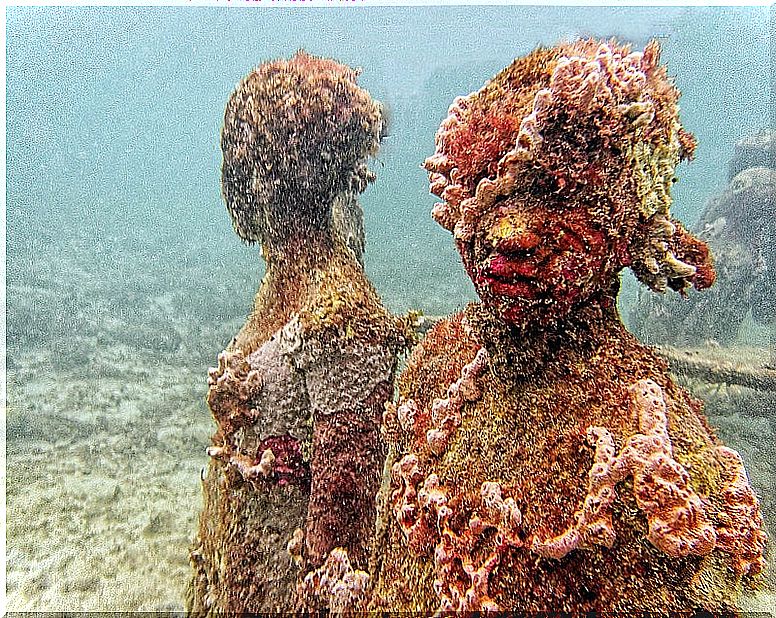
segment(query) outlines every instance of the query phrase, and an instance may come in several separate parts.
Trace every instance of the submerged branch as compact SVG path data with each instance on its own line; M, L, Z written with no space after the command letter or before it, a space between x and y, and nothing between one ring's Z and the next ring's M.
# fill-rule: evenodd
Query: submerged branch
M659 346L655 350L668 361L671 369L675 373L699 378L710 383L738 385L757 390L776 392L776 370L768 368L741 364L737 364L701 358L696 355L668 346Z

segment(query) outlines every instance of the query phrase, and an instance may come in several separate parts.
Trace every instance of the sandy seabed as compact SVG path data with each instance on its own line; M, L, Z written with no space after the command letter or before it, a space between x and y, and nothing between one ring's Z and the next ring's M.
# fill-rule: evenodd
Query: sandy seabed
M84 247L73 245L56 255L65 272L58 272L52 262L32 261L15 271L18 261L9 261L7 407L7 609L13 611L182 611L184 591L191 573L187 554L201 504L200 473L206 462L205 450L213 427L205 402L207 368L241 323L240 313L249 304L250 292L223 308L231 289L251 287L249 269L213 270L216 260L191 259L188 264L209 264L207 274L198 266L173 269L172 280L137 266L148 262L142 248L126 267L110 262L90 263L108 271L100 280L89 279ZM707 414L725 442L742 454L763 508L771 540L776 530L776 448L774 399L746 389L685 381L688 387L708 402ZM743 601L743 610L776 613L776 567L771 549L765 589ZM710 348L696 351L705 356L758 364L766 351L756 348L729 350ZM189 280L200 282L208 276L210 287L202 292L181 284ZM152 250L158 260L158 242Z
M165 365L125 367L125 376L102 378L63 376L46 371L45 362L36 361L10 375L7 456L7 606L9 610L78 611L181 610L184 586L189 575L188 546L201 500L199 479L209 428L202 376ZM29 371L39 377L18 382ZM17 398L29 404L16 409Z

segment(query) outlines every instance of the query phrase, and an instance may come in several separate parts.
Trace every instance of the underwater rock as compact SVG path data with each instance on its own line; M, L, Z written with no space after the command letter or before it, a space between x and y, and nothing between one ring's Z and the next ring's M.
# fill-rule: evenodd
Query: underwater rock
M443 199L432 216L451 233L482 302L436 324L413 353L398 382L399 402L385 406L384 425L392 481L381 493L379 534L371 572L373 609L427 613L472 611L625 612L707 611L732 615L741 586L755 583L764 566L765 537L758 504L738 456L719 442L703 415L700 403L671 381L665 361L626 331L617 313L618 273L627 266L652 290L708 288L716 277L707 247L670 218L671 187L677 162L692 155L695 139L678 123L678 92L659 63L659 46L651 41L642 54L614 41L584 40L534 52L507 67L478 92L455 100L436 137L437 152L426 161L432 192Z
M376 515L375 501L386 451L378 430L384 404L391 396L398 351L405 346L405 326L385 309L360 264L363 241L362 213L356 197L374 177L365 165L368 157L376 153L382 124L381 106L356 84L357 72L332 60L313 57L300 50L292 59L264 63L243 80L227 104L222 137L224 198L238 235L248 242L259 242L268 267L250 315L209 376L208 404L218 427L208 451L211 460L203 477L204 506L191 555L194 576L187 594L187 612L192 615L345 609L366 585L360 570L366 566Z
M697 224L697 233L713 250L718 283L706 295L691 295L688 302L662 297L641 296L630 316L637 333L644 341L677 345L695 345L711 340L724 344L734 342L745 319L750 312L755 323L770 327L772 343L776 340L776 232L776 169L773 157L773 134L769 130L739 140L729 166L732 174L724 191L709 200ZM771 362L776 364L776 348L773 348Z
M728 164L728 181L730 181L742 171L750 168L761 167L776 169L776 133L770 129L765 129L757 133L743 137L735 143L733 156Z

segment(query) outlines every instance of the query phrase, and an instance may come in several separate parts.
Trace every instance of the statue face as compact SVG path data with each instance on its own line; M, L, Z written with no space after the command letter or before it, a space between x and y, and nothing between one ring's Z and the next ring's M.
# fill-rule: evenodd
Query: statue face
M609 288L622 263L618 258L624 254L625 242L607 231L607 221L611 220L611 213L598 213L577 207L572 209L549 208L538 205L527 206L513 197L490 210L478 222L473 240L462 247L467 269L482 300L507 321L518 324L530 322L551 323L563 318L598 292Z
M431 215L454 235L465 265L484 304L504 320L517 324L553 324L592 302L611 304L617 271L628 265L643 284L660 293L670 288L683 293L690 285L700 289L712 285L714 273L707 247L670 219L670 188L677 162L692 157L696 140L678 124L678 93L659 61L659 46L653 40L641 54L613 41L601 42L590 39L534 52L515 61L475 93L454 101L436 136L436 152L426 160L431 192L442 199Z

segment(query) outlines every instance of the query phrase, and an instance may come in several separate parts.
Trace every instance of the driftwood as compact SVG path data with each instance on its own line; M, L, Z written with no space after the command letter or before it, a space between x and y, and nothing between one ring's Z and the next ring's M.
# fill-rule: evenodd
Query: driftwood
M692 353L668 346L657 346L656 351L668 361L672 372L686 376L695 377L712 384L720 384L737 385L761 391L776 392L776 369L723 362L702 358L696 353ZM420 315L414 317L414 326L417 333L424 336L443 316L430 316Z
M706 359L692 353L667 346L660 346L656 348L659 354L668 361L671 369L674 373L699 378L710 383L737 385L757 390L764 391L776 392L776 370L764 367L754 367L750 365L729 363Z

